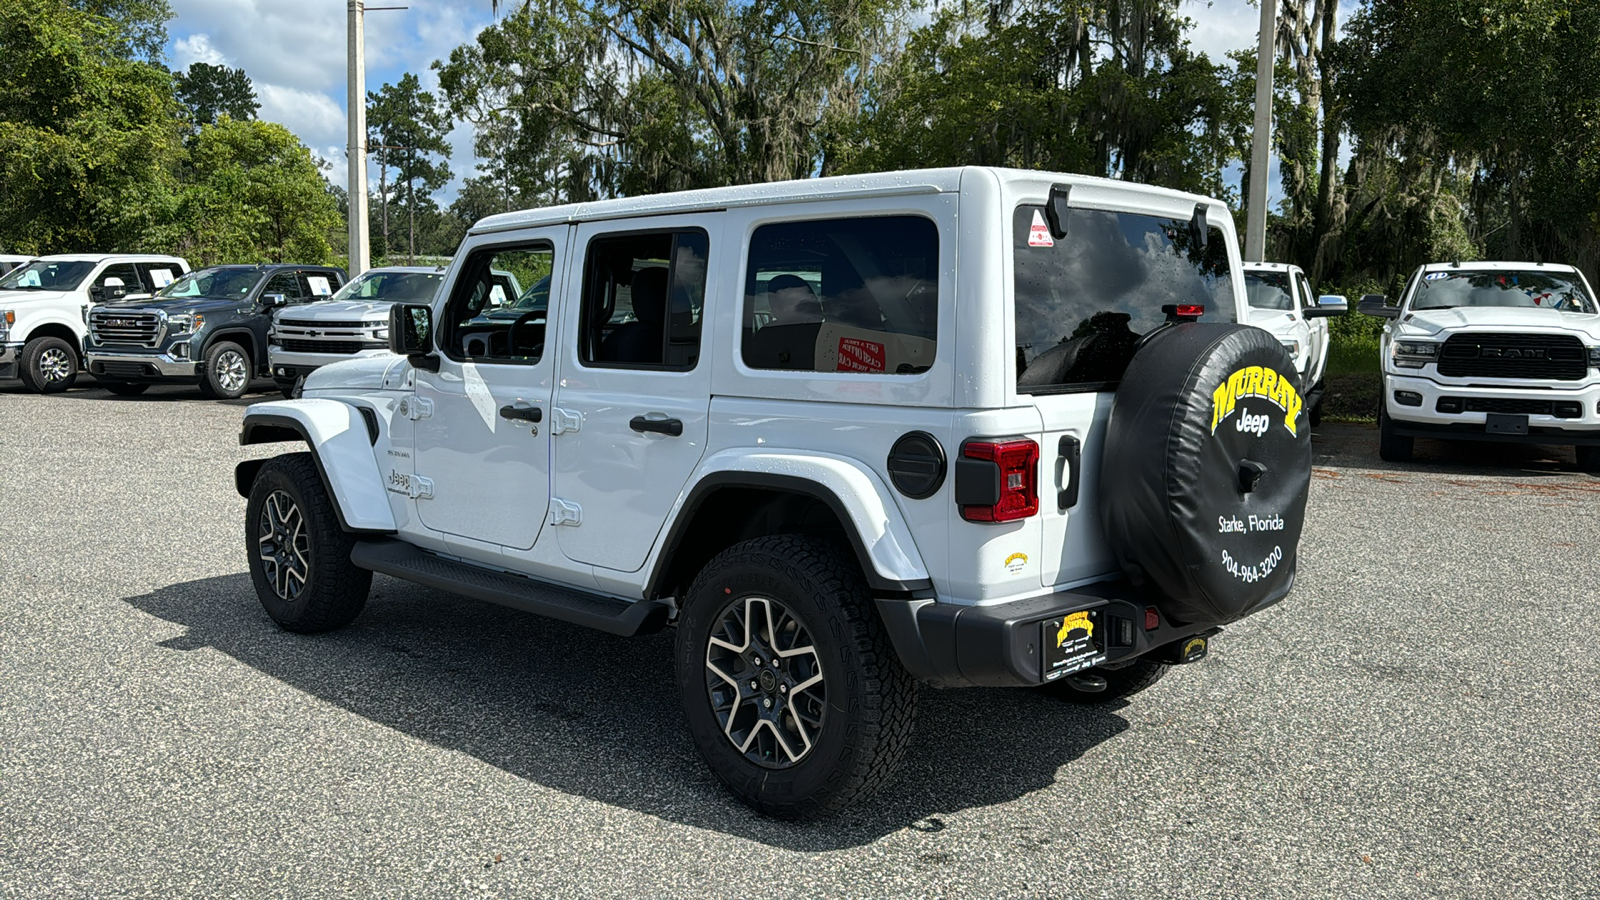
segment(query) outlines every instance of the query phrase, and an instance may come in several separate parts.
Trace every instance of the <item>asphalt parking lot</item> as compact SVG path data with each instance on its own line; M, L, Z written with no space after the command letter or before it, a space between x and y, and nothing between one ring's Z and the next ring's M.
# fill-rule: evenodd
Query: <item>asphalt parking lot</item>
M1226 630L1208 657L1119 706L1080 710L1027 691L923 691L915 746L899 776L871 803L831 822L799 826L761 819L725 795L699 761L682 722L670 674L670 635L620 639L379 578L365 614L348 630L306 639L281 632L262 614L245 570L242 499L232 490L233 463L274 449L236 446L244 401L203 402L192 388L158 388L139 398L116 398L87 382L63 396L38 397L0 381L0 895L25 897L382 895L387 896L1600 896L1600 556L1594 535L1600 480L1573 471L1571 449L1418 443L1418 463L1380 463L1371 427L1327 424L1316 432L1316 467L1298 585L1285 603Z

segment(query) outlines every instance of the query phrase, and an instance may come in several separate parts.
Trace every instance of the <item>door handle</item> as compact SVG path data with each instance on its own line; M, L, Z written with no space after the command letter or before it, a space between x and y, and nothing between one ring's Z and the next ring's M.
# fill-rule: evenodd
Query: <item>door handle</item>
M1058 507L1062 512L1077 505L1080 489L1080 469L1082 444L1076 436L1067 435L1060 438L1058 450L1059 456L1064 459L1067 470L1067 483L1058 493Z
M542 421L542 410L537 407L519 407L512 405L507 405L500 408L499 415L503 418L510 420L521 420L533 423L538 423Z
M651 432L658 433L674 437L681 436L683 432L683 425L681 420L675 418L659 419L652 419L641 416L636 416L630 420L630 428L640 433Z

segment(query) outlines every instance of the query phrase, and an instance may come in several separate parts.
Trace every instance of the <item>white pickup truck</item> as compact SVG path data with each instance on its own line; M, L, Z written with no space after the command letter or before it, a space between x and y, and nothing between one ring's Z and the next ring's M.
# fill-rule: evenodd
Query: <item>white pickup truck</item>
M90 306L101 303L147 297L189 271L188 261L176 256L132 254L71 254L42 257L12 270L0 279L0 378L20 377L31 390L41 393L63 392L72 386L81 368Z
M1367 295L1359 305L1360 312L1388 319L1380 343L1384 395L1379 412L1381 458L1392 461L1409 461L1416 437L1575 445L1578 466L1585 471L1600 471L1600 309L1587 279L1573 266L1520 262L1434 263L1420 267L1410 278L1398 305L1389 305L1382 295Z
M1304 387L1311 425L1320 424L1325 374L1329 348L1329 329L1326 318L1347 314L1348 299L1339 295L1316 296L1304 271L1293 264L1256 262L1243 265L1249 311L1249 324L1273 333L1292 357Z

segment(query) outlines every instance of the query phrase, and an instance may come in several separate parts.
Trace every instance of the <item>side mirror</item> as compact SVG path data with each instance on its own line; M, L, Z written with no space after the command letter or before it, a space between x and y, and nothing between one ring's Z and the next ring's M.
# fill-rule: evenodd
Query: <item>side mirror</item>
M431 307L419 304L393 304L390 310L389 333L389 351L406 356L414 366L432 371L438 371L438 358L433 352Z
M1367 294L1360 299L1357 309L1363 314L1381 318L1394 319L1398 318L1400 313L1399 307L1387 305L1386 296L1379 294Z
M1350 308L1346 297L1339 295L1323 295L1318 298L1317 306L1306 309L1304 313L1306 318L1325 318L1345 315Z
M283 307L287 305L287 296L281 293L269 293L261 296L260 305L266 309L274 309Z

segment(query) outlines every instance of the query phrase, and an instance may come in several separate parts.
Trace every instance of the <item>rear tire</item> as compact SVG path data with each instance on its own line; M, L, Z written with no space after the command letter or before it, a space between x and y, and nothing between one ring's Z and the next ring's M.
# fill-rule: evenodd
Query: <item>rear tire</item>
M1379 432L1379 455L1381 459L1391 462L1410 462L1414 451L1414 438L1397 435L1393 430L1394 426L1386 411L1386 402L1380 398L1380 406L1378 418Z
M69 342L57 337L40 337L30 341L24 346L20 362L20 377L29 389L41 394L64 392L75 383L78 373L78 362L77 351Z
M351 564L350 553L356 539L341 529L331 500L309 452L279 456L262 465L251 488L246 517L246 542L252 580L265 611L286 631L312 634L348 625L362 611L370 589L372 573Z
M677 680L691 736L714 774L736 797L763 814L795 821L831 814L870 795L891 777L909 744L915 717L916 684L898 661L855 560L836 544L812 536L778 535L749 540L725 550L703 568L686 595L676 643Z
M232 399L240 397L248 390L252 376L252 362L248 353L237 343L230 341L219 341L207 348L199 386L202 395L209 399Z
M1600 473L1600 446L1576 446L1575 451L1578 470L1588 473Z
M151 386L147 383L138 383L105 381L101 380L98 384L116 396L136 396L144 393Z
M1115 669L1092 668L1088 673L1104 678L1107 683L1105 690L1094 692L1082 691L1071 685L1065 677L1041 687L1044 692L1068 702L1083 705L1096 705L1108 703L1130 696L1144 690L1159 681L1171 667L1163 663L1137 659L1130 665Z

